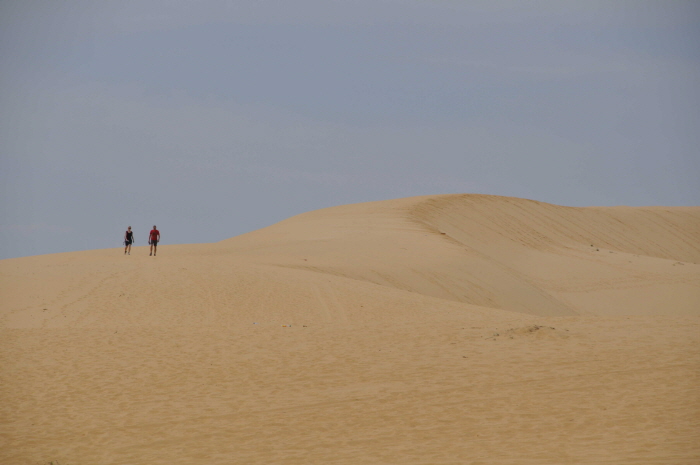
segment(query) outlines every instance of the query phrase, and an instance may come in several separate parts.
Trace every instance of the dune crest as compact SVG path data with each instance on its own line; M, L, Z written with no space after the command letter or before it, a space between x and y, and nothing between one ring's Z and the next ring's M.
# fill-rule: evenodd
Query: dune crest
M377 318L369 308L356 305L357 301L378 301L368 295L407 302L404 308L422 308L423 302L466 304L479 308L546 316L601 315L699 315L700 304L700 208L651 207L573 208L514 198L467 194L420 197L341 206L305 213L260 230L212 244L161 246L158 258L146 257L139 246L127 258L111 249L1 260L3 305L0 320L5 327L57 327L122 325L211 325L265 319L292 321L321 315L328 321L357 322ZM283 306L276 303L281 294L286 296Z
M660 311L683 314L699 314L700 292L700 208L694 207L594 207L584 208L564 207L529 200L496 196L463 194L412 198L336 207L300 215L259 231L224 241L221 245L256 262L326 273L463 303L539 315L612 314L653 314Z

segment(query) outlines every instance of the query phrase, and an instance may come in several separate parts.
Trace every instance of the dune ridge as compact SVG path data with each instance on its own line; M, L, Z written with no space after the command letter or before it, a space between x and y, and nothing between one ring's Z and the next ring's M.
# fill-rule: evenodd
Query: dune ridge
M148 257L147 247L134 247L129 257L120 248L0 260L0 394L0 463L39 465L58 460L62 465L119 464L493 463L497 464L624 463L700 463L700 345L700 207L566 207L510 197L460 194L419 197L334 207L302 214L260 230L212 244L160 245L158 257Z
M542 315L572 315L584 313L650 314L659 311L659 300L651 298L654 294L677 295L672 312L697 314L700 299L698 267L674 268L678 265L695 265L700 262L700 208L643 207L583 208L563 207L530 200L482 195L444 195L338 207L304 214L257 232L221 242L234 252L251 257L256 262L316 271L369 282L430 296L482 306ZM600 293L607 300L614 298L615 308L601 309L594 303ZM671 271L654 258L667 260Z

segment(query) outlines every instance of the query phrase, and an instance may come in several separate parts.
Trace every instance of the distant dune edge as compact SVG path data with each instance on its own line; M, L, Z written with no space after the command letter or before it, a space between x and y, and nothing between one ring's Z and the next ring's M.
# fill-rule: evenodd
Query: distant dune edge
M700 309L700 207L565 207L529 200L499 196L462 194L418 197L333 207L302 214L263 229L214 244L161 246L159 258L147 260L139 247L127 258L114 249L1 260L5 327L32 327L145 323L153 316L152 306L167 307L173 316L157 324L212 324L216 321L245 318L261 313L269 316L269 300L279 293L285 296L284 314L303 312L322 313L327 320L365 318L365 312L341 312L341 308L354 308L358 294L383 292L405 299L429 298L534 315L698 315ZM330 309L320 288L336 294ZM207 317L184 309L208 307ZM125 303L135 314L123 315Z
M303 214L267 228L222 242L222 247L260 263L318 272L376 284L428 296L487 307L539 315L610 314L698 313L700 297L700 208L565 207L517 198L467 194L421 197L343 206Z

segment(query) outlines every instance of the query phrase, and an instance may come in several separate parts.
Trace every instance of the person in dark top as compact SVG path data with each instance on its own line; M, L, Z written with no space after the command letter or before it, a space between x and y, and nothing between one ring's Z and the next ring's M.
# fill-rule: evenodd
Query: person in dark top
M150 251L149 256L151 255L156 256L157 246L157 245L160 240L160 234L156 227L156 225L154 225L152 230L150 231L149 236Z
M134 240L133 235L133 231L131 230L131 226L128 226L126 233L125 231L124 239L124 243L125 247L124 254L129 254L130 256L131 246Z

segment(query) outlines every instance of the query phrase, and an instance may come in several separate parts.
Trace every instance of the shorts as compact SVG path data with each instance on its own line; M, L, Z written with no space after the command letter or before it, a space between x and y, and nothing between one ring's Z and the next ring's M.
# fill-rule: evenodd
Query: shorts
M132 241L128 240L125 240L124 243L125 246L128 246L132 244Z
M154 240L150 241L150 244L155 247L156 245L157 247L158 242L157 240Z

